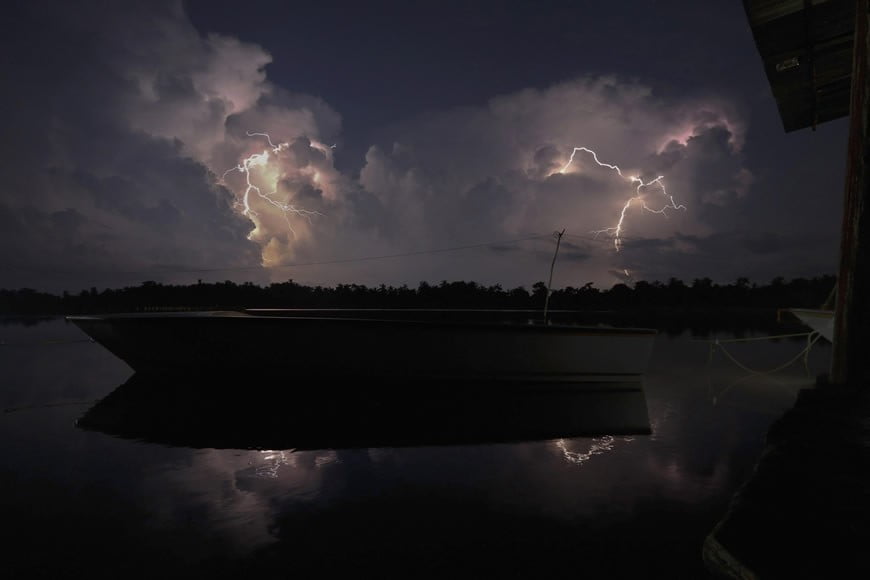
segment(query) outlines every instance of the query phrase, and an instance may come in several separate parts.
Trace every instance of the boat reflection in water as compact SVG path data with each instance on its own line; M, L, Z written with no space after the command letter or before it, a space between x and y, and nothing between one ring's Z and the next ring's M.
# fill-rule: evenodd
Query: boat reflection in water
M198 448L293 449L300 450L496 443L553 439L582 436L648 434L650 427L645 396L641 382L583 383L582 389L569 388L506 388L505 384L473 385L459 389L453 381L449 389L439 388L438 382L368 385L297 384L291 389L252 385L242 377L219 388L213 381L183 377L139 375L135 375L87 411L76 424L79 428L160 444ZM325 395L300 394L317 392Z

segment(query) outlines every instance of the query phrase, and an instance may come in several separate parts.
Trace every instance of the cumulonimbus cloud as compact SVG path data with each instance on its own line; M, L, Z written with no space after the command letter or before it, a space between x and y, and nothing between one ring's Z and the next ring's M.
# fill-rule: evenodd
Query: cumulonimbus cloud
M59 9L43 26L71 49L62 56L45 49L20 62L22 89L35 97L15 104L20 115L8 125L12 135L39 155L3 157L9 187L0 204L4 263L49 268L64 264L82 271L180 272L188 269L287 278L287 263L325 262L293 277L319 282L395 283L464 278L490 283L529 284L543 277L553 248L550 240L516 246L495 243L565 229L571 237L571 257L561 275L564 283L613 280L608 271L645 273L652 252L696 252L676 236L707 236L718 228L716 209L747 196L753 179L743 160L744 125L738 115L721 101L661 99L646 85L612 76L582 77L543 89L530 89L495 97L484 105L436 112L383 130L390 139L371 145L359 175L342 174L333 164L342 118L324 100L273 85L266 75L271 56L259 46L222 35L202 35L192 26L179 1L98 9ZM687 208L660 215L644 212L640 203L628 206L623 229L624 251L617 251L607 233L592 233L615 225L627 200L638 192L631 175L650 181L661 175L673 200ZM440 248L491 241L493 249L374 262L327 264L342 259ZM598 164L585 151L577 154L568 171L562 171L576 146L595 150L601 162L619 166L622 175ZM661 207L667 200L656 187L643 191L650 207ZM661 239L677 240L668 245L631 242ZM24 73L39 60L42 76ZM25 15L37 20L38 6ZM256 155L263 163L245 163Z
M590 258L585 267L598 282L613 268L620 272L629 267L643 275L643 259L635 250L629 259L612 245L596 243L612 238L614 228L626 207L622 233L626 241L673 237L677 233L704 235L715 229L703 209L711 204L721 204L745 195L752 180L742 156L743 129L740 119L721 102L670 102L657 98L647 86L613 77L582 78L541 90L528 90L492 99L486 106L444 112L395 127L392 145L371 147L361 174L361 186L393 212L391 234L401 238L415 236L428 241L513 236L564 229L588 241ZM647 187L638 190L634 177L648 184L661 176L666 189ZM639 192L643 199L625 206Z

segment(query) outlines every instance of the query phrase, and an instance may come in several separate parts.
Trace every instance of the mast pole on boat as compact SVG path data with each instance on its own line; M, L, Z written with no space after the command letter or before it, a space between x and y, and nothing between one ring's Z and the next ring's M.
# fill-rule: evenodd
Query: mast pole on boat
M544 319L545 323L548 322L548 309L554 268L560 245L562 237L566 231L564 227L560 232L554 232L554 236L556 236L557 241L555 250L551 265L546 292L544 311Z

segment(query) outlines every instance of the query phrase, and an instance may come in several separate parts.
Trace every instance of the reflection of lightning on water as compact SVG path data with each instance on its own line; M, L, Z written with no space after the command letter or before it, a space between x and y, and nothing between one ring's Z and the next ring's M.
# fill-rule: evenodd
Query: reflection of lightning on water
M672 196L668 193L663 182L663 176L659 176L647 182L636 176L625 177L618 166L601 162L594 151L585 147L574 147L569 159L558 172L564 174L574 161L575 155L579 152L589 153L597 165L615 171L619 176L636 185L635 195L629 198L623 206L618 220L615 226L591 232L596 236L604 233L609 234L613 238L616 251L620 251L622 244L622 234L626 213L632 203L636 201L640 203L642 208L649 212L667 216L667 209L687 209L684 205L676 203ZM651 208L643 197L643 190L654 186L660 189L667 201L665 205L658 209Z
M255 474L260 477L275 479L279 477L279 471L282 466L293 468L299 467L298 455L295 453L295 449L287 450L261 450L259 452L263 461L255 470ZM327 465L340 462L340 459L335 451L327 451L318 454L314 459L314 466L317 468L322 468Z
M297 456L292 454L293 450L286 451L266 450L259 451L262 455L263 463L255 468L255 472L257 476L270 478L274 479L278 477L278 471L281 466L288 466L295 467Z
M570 451L567 448L565 439L560 439L556 441L556 445L560 450L567 461L577 464L583 464L594 456L613 450L616 439L612 436L609 435L605 436L592 438L589 450L585 453ZM631 438L625 438L626 442L632 440Z
M241 214L247 217L254 218L258 215L250 205L250 192L254 192L260 197L281 211L291 233L295 234L288 216L291 213L303 217L311 223L311 216L318 215L323 216L320 212L302 209L288 203L277 200L271 197L277 193L278 177L274 177L274 186L270 192L264 193L262 189L253 183L251 177L251 169L258 167L266 168L272 155L277 156L281 152L289 147L289 143L285 142L275 145L267 133L246 132L247 136L258 136L265 137L271 149L266 149L259 153L253 154L246 158L237 166L227 170L221 177L222 182L230 172L237 171L245 175L246 183L246 189L242 197L241 203L237 202L243 208ZM313 177L317 180L318 174Z

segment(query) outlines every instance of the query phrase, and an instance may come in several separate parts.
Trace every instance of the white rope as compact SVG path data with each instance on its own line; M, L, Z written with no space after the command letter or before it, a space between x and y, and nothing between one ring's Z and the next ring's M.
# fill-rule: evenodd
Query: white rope
M729 343L744 342L764 340L771 340L784 338L803 337L814 334L815 331L812 332L794 333L787 334L745 338L723 339L715 339L712 341L705 339L691 339L696 342L706 342Z
M23 341L19 342L13 341L8 341L0 339L0 347L5 346L15 347L18 346L32 346L55 345L59 345L81 343L91 343L96 342L92 339L86 338L80 339L48 339L32 341Z
M25 411L39 409L58 407L74 406L93 405L99 400L66 401L56 402L52 402L4 408L3 415Z
M708 363L712 362L713 353L716 346L737 366L748 373L755 374L771 374L782 370L790 366L803 357L805 368L809 374L808 360L810 349L821 337L820 333L813 331L813 332L794 335L785 335L745 339L719 340L709 341L710 347L708 359ZM782 338L786 336L807 336L807 345L794 357L785 363L771 369L765 370L752 369L739 361L724 347L722 343L729 342L744 342L752 340L765 339Z

